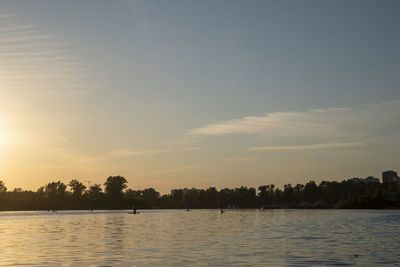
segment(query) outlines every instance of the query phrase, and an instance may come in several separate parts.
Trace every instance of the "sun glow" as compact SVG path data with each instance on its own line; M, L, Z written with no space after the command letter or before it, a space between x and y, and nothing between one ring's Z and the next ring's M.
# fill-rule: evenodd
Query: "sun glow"
M11 142L11 137L10 133L7 129L6 121L0 119L0 153L4 151L5 146Z
M4 134L1 130L0 132L0 146L2 146L4 142Z
M6 152L5 154L6 138L7 140L6 135L6 134L0 127L0 165L1 167L4 163L4 159Z
M1 127L0 130L0 154L1 152L4 148L7 143L7 135L6 131L4 131Z

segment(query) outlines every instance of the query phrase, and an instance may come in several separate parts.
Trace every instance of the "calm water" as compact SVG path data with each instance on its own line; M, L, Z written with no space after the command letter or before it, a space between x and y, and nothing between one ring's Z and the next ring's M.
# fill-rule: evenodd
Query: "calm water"
M148 265L171 266L278 266L328 266L333 265L366 266L400 266L400 211L296 210L228 210L223 215L215 210L196 210L188 212L175 210L176 211L144 211L136 215L128 214L128 211L97 211L92 214L88 212L58 212L54 214L46 212L10 212L0 213L0 265L55 266L144 266Z

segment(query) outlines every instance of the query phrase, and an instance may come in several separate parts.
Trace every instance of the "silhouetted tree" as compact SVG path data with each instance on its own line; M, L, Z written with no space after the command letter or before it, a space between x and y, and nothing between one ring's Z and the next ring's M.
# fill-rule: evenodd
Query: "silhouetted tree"
M263 185L258 187L258 197L261 204L259 205L263 206L267 204L268 199L268 195L267 186L265 185Z
M122 204L123 196L123 190L126 189L127 185L127 181L124 177L120 176L110 176L104 184L105 188L105 192L110 205L115 208L116 207L120 206Z
M7 206L5 194L7 191L7 189L3 181L0 180L0 209L5 209L6 205Z
M233 190L226 188L221 190L220 190L218 194L219 201L221 204L222 205L226 207L232 207L236 204L233 197Z
M283 199L282 201L287 204L293 204L295 201L295 189L290 185L292 184L286 184L285 186L284 184Z
M102 190L101 185L95 184L85 191L86 187L76 179L72 180L68 185L72 192L66 191L67 186L61 182L52 182L40 188L35 192L25 191L20 188L16 188L12 191L7 191L4 184L0 182L0 210L68 209L105 209L110 208L115 209L130 208L134 205L139 208L218 208L222 205L227 208L258 208L262 206L266 208L327 208L331 207L346 208L400 208L400 183L392 183L366 182L361 179L351 179L340 182L332 181L322 181L318 186L313 180L304 185L298 184L294 187L290 184L284 185L283 190L276 188L273 184L258 186L258 193L255 188L242 186L234 189L225 188L218 191L214 186L207 189L183 189L174 190L169 194L162 195L153 188L141 190L126 189L127 183L126 179L120 176L108 177L104 184L106 189L105 194Z
M145 203L146 203L147 208L156 208L158 204L158 200L160 196L160 193L158 192L153 188L149 188L141 191L141 194Z
M86 186L82 183L75 179L72 179L68 185L70 188L72 192L71 199L73 203L73 208L75 209L79 209L88 208L87 199L85 192Z
M302 197L303 193L304 185L300 184L298 184L294 187L295 203L296 204L300 204L302 202L303 196Z
M72 179L68 185L71 188L72 192L72 196L76 199L80 199L82 196L86 188L86 186L82 183L75 179Z
M215 187L209 187L206 191L205 193L207 206L212 208L216 208L220 206L220 205L217 201L217 191Z
M258 192L259 201L261 206L265 206L272 205L274 202L274 193L275 185L273 184L269 184L271 185L263 185L258 187L259 193Z
M100 184L93 184L93 185L89 187L88 191L86 192L88 201L89 201L89 208L92 209L96 209L101 207L103 199L104 199L104 194Z
M66 190L67 186L63 183L59 181L57 182L52 182L47 184L44 189L45 195L48 201L50 210L51 209L59 209L64 208L65 204L66 194Z
M5 186L4 182L0 180L0 194L2 192L6 192L7 191L7 187Z
M308 202L313 203L319 199L319 192L318 187L314 181L309 181L305 186L303 192L304 200Z

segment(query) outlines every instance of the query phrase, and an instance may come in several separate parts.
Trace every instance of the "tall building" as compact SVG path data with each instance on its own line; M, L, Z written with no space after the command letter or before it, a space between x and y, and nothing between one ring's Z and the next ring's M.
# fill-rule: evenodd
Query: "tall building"
M382 182L385 183L397 182L398 180L397 172L390 170L382 172Z

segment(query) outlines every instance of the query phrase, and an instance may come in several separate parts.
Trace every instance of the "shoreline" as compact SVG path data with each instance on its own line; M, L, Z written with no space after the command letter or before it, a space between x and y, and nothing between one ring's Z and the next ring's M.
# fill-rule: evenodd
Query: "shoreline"
M333 208L325 207L318 208L286 207L282 207L278 208L265 208L261 209L257 208L224 208L224 210L229 211L253 210L265 211L276 210L400 210L400 207L369 208L341 208L331 207ZM130 211L133 209L95 209L91 210L85 209L59 209L55 210L31 209L25 209L13 210L0 210L0 213L7 212L48 212L52 214L61 211L85 211L89 212L102 211ZM181 208L142 208L137 210L140 211L163 210L183 211L187 211L187 209ZM218 208L194 208L189 211L198 210L217 210L215 211L221 210Z

